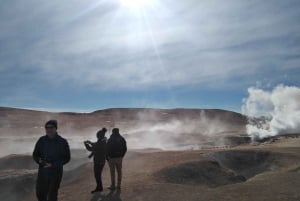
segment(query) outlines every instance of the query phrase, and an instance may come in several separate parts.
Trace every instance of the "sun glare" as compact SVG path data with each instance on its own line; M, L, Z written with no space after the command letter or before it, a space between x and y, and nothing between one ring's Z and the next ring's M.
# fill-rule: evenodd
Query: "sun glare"
M131 9L142 9L148 6L150 6L151 2L152 4L154 0L120 0L121 5L125 7L127 7Z

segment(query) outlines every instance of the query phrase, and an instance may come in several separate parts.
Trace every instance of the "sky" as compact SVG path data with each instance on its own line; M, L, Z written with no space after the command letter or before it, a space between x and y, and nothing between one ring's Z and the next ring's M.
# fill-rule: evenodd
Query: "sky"
M253 0L249 1L231 0L222 1L218 0L140 0L139 3L128 0L71 0L67 1L55 0L48 1L28 0L24 1L14 0L0 0L0 106L34 109L52 111L93 111L98 109L127 107L150 108L215 108L240 112L245 98L250 97L248 89L257 88L266 91L271 91L279 86L300 88L300 0Z

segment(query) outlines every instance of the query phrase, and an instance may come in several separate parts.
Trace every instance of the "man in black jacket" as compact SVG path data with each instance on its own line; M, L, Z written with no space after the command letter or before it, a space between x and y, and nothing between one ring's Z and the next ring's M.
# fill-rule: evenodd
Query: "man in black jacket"
M70 151L69 146L67 140L63 138L57 134L57 120L49 120L45 125L46 135L40 137L35 146L33 153L33 159L39 164L38 175L36 185L36 193L38 201L57 201L58 190L60 186L61 181L63 174L63 166L70 161Z
M89 157L89 158L93 157L94 163L94 175L97 185L95 189L96 190L91 191L91 193L100 192L104 191L103 190L102 179L102 171L105 164L106 156L106 144L107 140L105 136L106 130L107 132L106 128L102 128L102 130L98 131L97 134L97 139L98 139L96 143L93 143L89 141L84 141L84 144L87 150L92 152Z
M111 186L108 188L111 190L115 190L116 186L115 185L115 170L117 170L118 179L117 180L117 189L119 190L121 189L122 173L122 162L127 150L126 140L120 135L119 130L118 128L114 128L110 137L107 143L108 156L108 160L110 169L111 179Z

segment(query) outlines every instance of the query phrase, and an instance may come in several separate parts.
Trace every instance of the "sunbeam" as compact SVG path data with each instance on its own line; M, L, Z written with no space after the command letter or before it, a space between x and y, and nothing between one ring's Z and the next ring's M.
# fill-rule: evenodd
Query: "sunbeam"
M154 3L154 0L120 0L121 5L128 8L135 10L137 10L145 8L149 6Z

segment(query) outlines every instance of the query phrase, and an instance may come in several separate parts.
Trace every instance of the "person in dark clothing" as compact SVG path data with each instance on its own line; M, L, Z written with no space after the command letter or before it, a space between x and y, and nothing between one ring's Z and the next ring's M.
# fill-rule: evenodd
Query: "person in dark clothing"
M102 171L104 167L106 158L106 144L107 140L105 136L106 130L107 132L106 128L101 128L103 129L97 132L97 139L98 139L96 143L93 143L89 141L84 141L84 144L87 150L92 152L89 156L89 158L93 157L94 165L94 176L97 184L96 188L90 193L101 192L103 191L102 178Z
M115 170L117 170L117 177L118 175L117 184L117 189L119 190L121 189L122 173L122 162L127 150L126 140L120 135L119 130L118 128L114 128L110 137L107 143L107 148L108 154L107 152L108 158L107 156L110 169L111 179L111 186L108 188L111 190L115 190L116 186L115 185Z
M57 201L58 189L59 189L63 174L63 165L69 162L71 157L70 152L69 146L67 140L58 135L57 130L57 120L50 120L45 124L46 133L47 134L39 138L35 146L33 153L33 158L35 162L39 165L38 173L36 185L36 194L38 201Z

